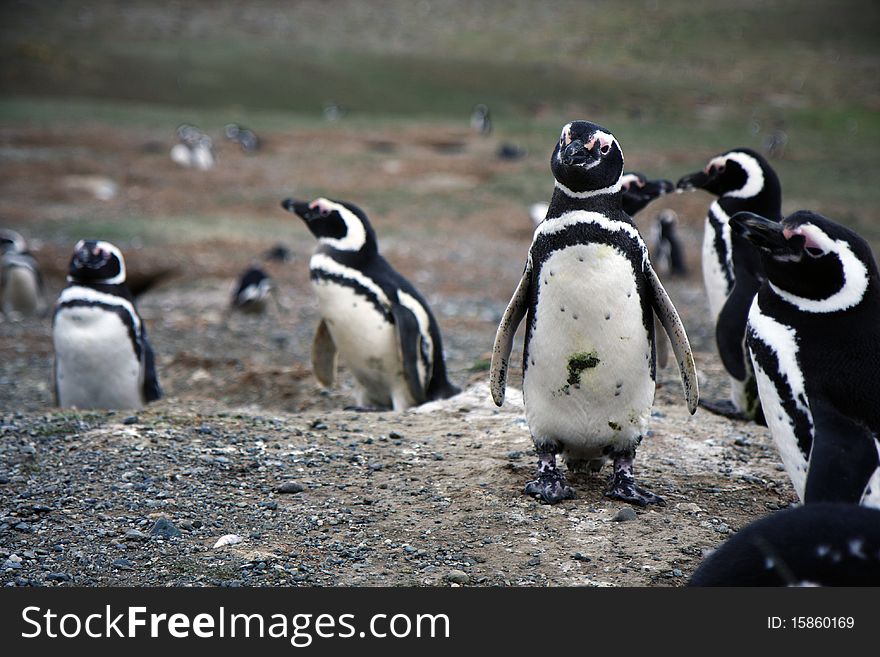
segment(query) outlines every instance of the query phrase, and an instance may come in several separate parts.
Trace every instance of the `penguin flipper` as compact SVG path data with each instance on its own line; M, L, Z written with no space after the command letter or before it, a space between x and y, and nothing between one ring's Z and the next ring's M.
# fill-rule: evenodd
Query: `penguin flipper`
M532 271L531 258L529 258L519 283L507 307L497 330L493 348L490 370L490 389L494 403L501 407L504 401L509 358L511 353L515 334L519 325L527 312L528 304L528 297Z
M327 326L326 322L323 318L318 326L312 343L311 358L314 375L321 385L327 388L333 387L336 379L337 363L337 350Z
M810 399L810 407L814 425L813 443L810 452L803 499L805 504L816 502L840 502L857 504L861 501L868 483L874 473L880 466L880 456L873 432L866 426L845 415L822 399Z
M678 363L688 409L691 414L695 413L699 402L699 390L696 369L693 355L685 329L678 313L661 282L648 262L644 272L652 294L651 299L656 315L669 338Z
M737 293L736 284L724 304L717 318L715 335L720 357L724 366L731 376L743 382L747 376L746 366L745 335L745 329L752 298ZM738 331L738 327L742 327L743 332Z
M427 399L425 390L427 381L423 383L419 378L418 364L421 354L421 342L422 338L418 321L413 311L401 304L393 303L390 310L394 319L398 341L398 349L402 364L405 378L411 395L417 405L424 403ZM430 370L425 378L430 379Z
M149 342L144 337L144 376L143 391L144 401L147 403L158 400L162 397L162 391L158 381L155 365L155 358L154 353Z

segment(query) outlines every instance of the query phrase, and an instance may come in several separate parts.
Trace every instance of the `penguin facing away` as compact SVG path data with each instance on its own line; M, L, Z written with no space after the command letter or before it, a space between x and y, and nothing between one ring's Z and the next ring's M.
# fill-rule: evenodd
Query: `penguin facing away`
M483 136L488 136L492 131L492 123L488 106L484 104L477 104L473 110L470 119L470 124L473 131Z
M7 229L0 229L0 312L5 319L16 320L24 316L41 314L46 310L45 287L39 266L32 254L28 252L26 241L18 232Z
M654 244L653 257L657 270L672 276L685 276L688 272L682 246L677 234L678 216L675 211L667 208L658 213L653 228L653 240Z
M547 217L536 229L521 280L503 316L496 335L490 371L490 388L495 404L503 405L509 359L516 330L523 318L527 319L523 357L523 390L527 420L538 457L537 478L526 485L525 492L552 503L575 496L555 461L560 452L571 470L587 467L596 472L609 457L614 465L607 496L640 505L663 502L661 497L635 484L632 468L636 449L646 431L655 389L654 313L669 335L678 361L689 411L695 412L698 400L698 385L692 353L679 316L650 264L646 247L633 222L621 207L622 150L612 134L598 125L579 120L565 125L550 160L556 182Z
M702 270L710 311L716 323L716 343L721 360L730 377L730 401L701 401L701 405L713 412L730 417L764 423L751 364L744 346L745 327L750 304L764 278L762 261L756 250L747 240L731 232L729 218L737 212L746 211L757 213L775 221L781 220L781 188L778 177L764 157L750 149L738 148L713 157L702 170L685 176L676 183L679 190L702 189L718 197L710 206L705 222L702 256Z
M317 329L312 346L312 363L315 376L322 385L329 388L335 384L337 353L355 376L357 407L401 410L433 400L451 397L461 391L448 381L439 327L427 303L417 290L380 255L374 231L364 211L350 203L319 198L309 203L287 198L281 206L300 217L319 241L310 263L310 275L322 318Z
M880 511L848 504L817 503L782 510L753 522L734 534L703 561L691 577L687 586L880 586Z
M748 318L747 341L767 422L796 491L803 502L845 502L880 507L880 332L880 277L870 246L854 232L818 214L799 210L779 223L751 213L737 213L731 220L732 229L759 248L767 278L752 304Z
M125 284L126 274L124 258L117 247L105 241L81 240L75 247L68 271L68 284L61 293L57 302L53 319L53 339L55 354L55 391L57 405L63 407L121 409L139 409L146 403L160 398L162 394L156 374L154 355L132 297Z

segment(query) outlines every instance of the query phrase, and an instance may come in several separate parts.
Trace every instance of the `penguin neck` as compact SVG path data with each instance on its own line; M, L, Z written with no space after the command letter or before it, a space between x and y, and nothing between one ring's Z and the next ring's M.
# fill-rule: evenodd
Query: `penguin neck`
M622 195L619 190L612 192L599 194L582 198L572 196L556 185L550 204L547 217L557 217L570 212L581 211L594 212L608 216L612 216L622 212Z
M68 287L82 287L92 289L107 294L120 297L133 302L133 297L125 283L113 284L109 284L98 282L84 281L68 277Z
M783 217L781 206L781 188L778 178L772 171L764 171L764 184L761 190L753 196L743 197L732 195L726 193L719 198L718 203L727 214L731 216L740 211L747 211L755 213L775 221L781 221Z
M366 245L357 251L337 249L331 246L324 244L319 245L315 253L322 253L327 255L341 264L354 268L361 269L380 256L374 242Z

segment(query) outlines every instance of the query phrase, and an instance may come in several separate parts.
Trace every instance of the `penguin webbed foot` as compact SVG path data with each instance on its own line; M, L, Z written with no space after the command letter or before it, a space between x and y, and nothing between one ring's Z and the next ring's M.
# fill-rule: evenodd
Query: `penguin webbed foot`
M633 456L617 457L614 463L614 471L610 479L610 486L605 493L606 497L623 501L643 507L653 503L664 507L666 503L662 497L636 484L632 469Z
M344 411L356 412L360 413L383 412L391 409L375 406L371 406L351 405L343 408Z
M549 504L554 504L563 500L575 498L575 491L569 486L563 474L557 470L555 474L551 475L545 474L539 474L537 479L527 483L524 489L525 494L533 497L537 497Z
M566 499L574 499L575 495L574 489L569 486L564 475L556 466L556 450L538 447L538 465L536 479L527 483L524 489L524 494L539 498L550 505Z

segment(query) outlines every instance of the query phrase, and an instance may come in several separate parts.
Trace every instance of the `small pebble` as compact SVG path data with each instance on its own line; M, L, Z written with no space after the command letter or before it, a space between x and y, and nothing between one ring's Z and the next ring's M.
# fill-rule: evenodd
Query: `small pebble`
M286 482L281 484L276 488L276 492L284 494L291 494L303 492L305 490L305 486L297 482Z
M626 507L621 509L617 513L612 519L615 522L622 522L631 521L637 519L637 514L631 507Z
M462 570L455 569L448 572L444 577L445 580L454 583L461 585L466 584L470 581L470 576Z
M169 539L173 537L180 536L182 532L176 527L166 518L159 518L150 530L150 535L159 537L165 539Z
M126 417L123 421L123 425L132 425L136 424L139 420L138 416L134 415Z
M216 542L213 547L215 549L229 545L234 545L239 543L243 541L242 537L236 534L226 534L228 535L221 536Z

